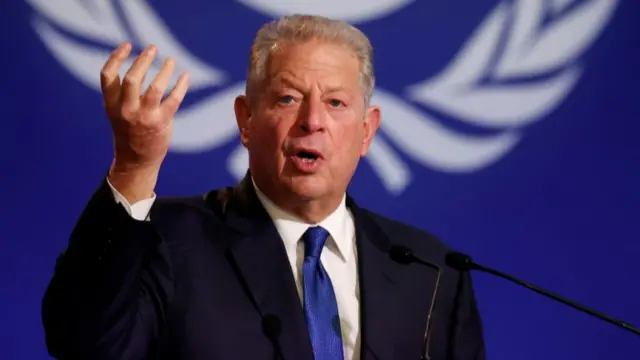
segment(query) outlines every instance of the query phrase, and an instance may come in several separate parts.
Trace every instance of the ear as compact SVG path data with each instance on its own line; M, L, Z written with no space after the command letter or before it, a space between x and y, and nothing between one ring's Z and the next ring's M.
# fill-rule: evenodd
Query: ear
M364 134L362 144L361 152L361 156L365 156L368 152L371 144L378 129L380 124L381 116L380 108L377 106L370 106L366 111L364 120L363 124L364 128Z
M237 124L239 130L241 142L245 148L248 146L249 140L249 125L251 117L251 109L247 97L243 95L239 95L235 100L234 104L234 108Z

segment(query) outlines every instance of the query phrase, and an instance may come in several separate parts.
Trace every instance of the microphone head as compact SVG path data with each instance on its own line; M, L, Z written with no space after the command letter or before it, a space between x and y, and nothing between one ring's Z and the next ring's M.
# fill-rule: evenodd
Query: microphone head
M467 271L472 269L476 267L475 264L470 256L459 252L450 252L445 256L445 261L447 265L457 270L462 271Z
M389 251L389 255L393 261L403 264L409 264L414 262L414 257L410 248L403 246L398 245L392 247Z

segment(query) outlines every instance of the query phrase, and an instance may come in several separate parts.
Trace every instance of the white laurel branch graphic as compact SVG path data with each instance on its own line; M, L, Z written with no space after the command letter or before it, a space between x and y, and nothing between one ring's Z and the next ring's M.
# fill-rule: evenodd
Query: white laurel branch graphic
M437 125L430 119L418 116L419 112L407 113L406 108L403 116L392 112L393 116L381 126L400 148L415 159L444 171L455 172L473 171L496 161L509 151L519 141L519 129L540 119L558 106L576 84L581 72L580 56L594 41L613 13L617 0L589 0L541 28L542 18L548 13L555 15L569 6L572 0L555 0L555 4L542 0L518 0L512 3L505 1L499 4L481 24L449 66L438 76L407 88L409 98L428 107L438 110L458 120L477 126L499 131L497 135L485 136L462 136ZM549 76L514 84L504 81L530 78L539 75ZM504 48L500 54L501 36L508 35ZM509 16L513 16L512 29L507 28ZM389 99L382 101L388 107ZM438 144L426 144L435 140Z
M184 48L167 29L166 25L144 0L120 2L125 18L120 20L114 7L114 1L104 0L88 2L80 0L68 0L61 3L47 0L26 0L40 16L33 17L32 25L54 57L84 84L95 91L101 91L99 74L112 49L125 40L131 41L136 47L141 48L153 43L158 47L158 58L146 77L144 87L148 86L158 72L164 58L170 55L176 59L176 71L170 84L174 84L180 72L189 70L190 74L190 93L221 84L225 81L225 74L203 62ZM187 108L182 108L176 115L171 146L172 151L197 152L221 145L238 134L233 118L212 119L210 115L229 113L238 85L202 100ZM92 45L75 40L63 32L56 29L51 23L81 39L94 42L104 46ZM135 54L122 67L121 77L132 64ZM133 34L128 34L124 22L131 27Z
M613 13L618 0L588 0L568 11L563 11L576 0L504 0L485 19L450 64L440 75L407 88L408 97L417 103L444 113L457 120L483 128L494 130L494 135L480 136L449 129L417 107L382 89L376 90L373 101L383 108L382 132L401 150L419 162L444 172L471 172L495 162L513 148L519 140L521 128L538 120L558 106L576 84L581 72L580 56L594 41ZM94 90L100 90L98 73L109 53L102 48L75 41L49 24L53 23L67 32L88 40L113 47L126 39L134 38L139 48L153 42L159 46L161 60L167 54L174 56L178 64L192 73L192 91L223 84L224 74L202 62L181 46L145 1L120 1L125 19L119 18L112 1L96 0L89 3L79 0L69 0L59 4L44 0L27 0L41 16L34 19L33 25L53 55L81 81ZM230 112L234 97L243 91L244 81L231 86L177 113L172 151L197 152L219 146L236 135L237 130ZM411 173L407 165L383 137L376 137L367 158L389 192L396 194L402 192L410 181ZM412 0L386 0L364 8L341 8L340 13L326 12L333 7L317 8L307 2L297 12L316 13L352 21L360 21L380 17L407 5ZM229 156L227 165L230 172L238 178L244 175L248 163L246 150L239 145ZM276 3L260 0L237 0L258 10L274 15L282 15L292 10L291 6L279 7ZM549 14L553 17L551 23L542 27L542 18ZM158 69L159 62L146 81L151 81ZM228 113L221 120L209 117ZM123 23L127 24L133 33L129 35Z
M416 0L387 0L365 1L327 0L320 1L278 0L280 1L268 0L236 0L240 3L267 16L276 17L300 13L324 16L354 23L359 23L373 20L385 17L407 6Z

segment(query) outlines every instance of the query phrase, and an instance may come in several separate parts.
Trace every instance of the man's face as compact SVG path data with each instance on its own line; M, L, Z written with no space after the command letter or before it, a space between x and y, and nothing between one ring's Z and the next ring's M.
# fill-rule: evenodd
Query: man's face
M260 188L276 200L289 201L293 199L315 200L334 197L342 197L361 157L366 154L379 124L379 110L375 107L366 108L360 80L360 66L355 54L343 46L317 41L312 41L304 44L279 44L271 57L266 70L266 78L255 100L250 105L244 97L239 97L236 103L236 114L244 143L250 153L250 167L252 174Z

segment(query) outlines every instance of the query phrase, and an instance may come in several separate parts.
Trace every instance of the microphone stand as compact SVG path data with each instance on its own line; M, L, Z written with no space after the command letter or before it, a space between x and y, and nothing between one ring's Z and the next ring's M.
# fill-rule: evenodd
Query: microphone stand
M599 319L627 330L637 335L640 335L640 330L626 322L611 317L605 314L589 308L574 301L568 299L552 292L499 271L479 264L474 262L471 257L465 254L457 252L452 252L446 255L446 263L450 266L458 270L464 271L471 270L476 270L494 275L510 281L516 284L527 288L537 293L552 299L558 301L575 309L586 313Z

